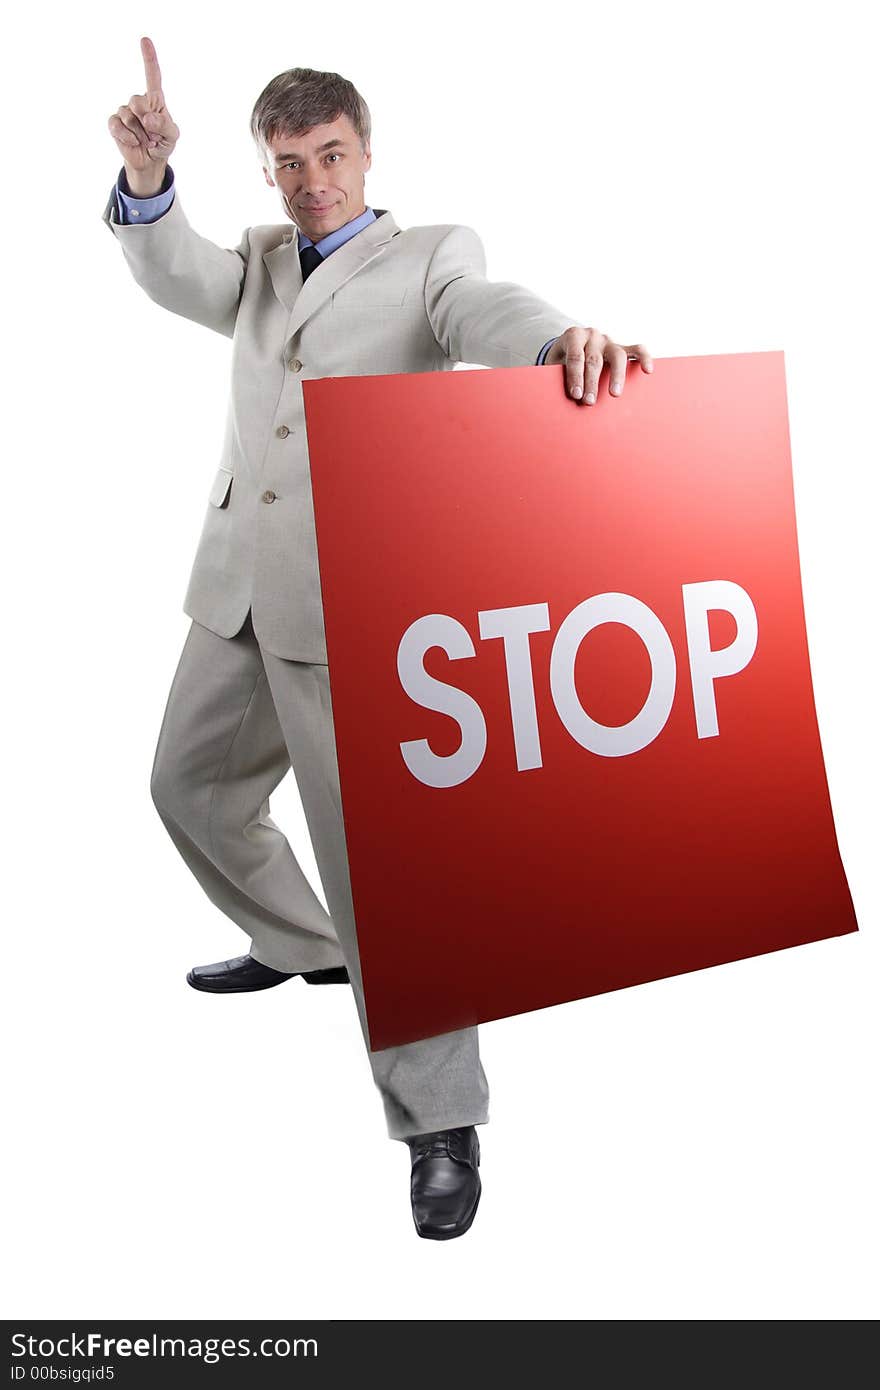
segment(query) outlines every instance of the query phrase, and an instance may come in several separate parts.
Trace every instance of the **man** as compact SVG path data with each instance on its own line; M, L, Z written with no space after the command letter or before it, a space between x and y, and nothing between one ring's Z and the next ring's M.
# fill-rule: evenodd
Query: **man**
M478 1125L488 1121L488 1092L475 1027L370 1053L339 792L301 382L318 377L451 369L460 360L494 367L564 363L566 387L575 402L592 404L606 363L613 395L622 391L628 356L652 370L644 347L623 348L595 330L569 325L564 315L517 285L487 282L482 244L471 228L449 225L399 229L390 212L365 206L364 177L371 164L369 111L354 86L337 74L297 68L274 77L257 100L250 124L268 185L277 188L287 223L247 228L237 249L224 249L196 234L185 217L168 162L180 133L165 104L155 46L142 38L147 92L132 98L107 121L124 163L103 215L139 284L162 306L233 338L233 373L225 442L183 608L193 621L174 677L158 741L151 783L152 797L175 845L213 902L252 940L246 956L193 969L186 978L194 988L219 994L264 989L301 975L310 984L350 982L390 1135L411 1148L411 1206L418 1234L433 1239L454 1238L470 1228L480 1195ZM269 814L269 797L293 764L329 910L329 917Z

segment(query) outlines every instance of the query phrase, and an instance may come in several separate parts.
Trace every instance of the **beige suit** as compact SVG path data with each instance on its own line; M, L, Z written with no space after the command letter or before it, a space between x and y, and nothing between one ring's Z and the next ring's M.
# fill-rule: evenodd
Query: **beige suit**
M155 223L119 225L114 190L103 213L138 284L160 305L233 339L232 376L225 438L184 603L193 621L171 689L156 752L152 781L153 799L178 849L212 901L251 937L251 954L275 968L294 972L347 963L364 1036L368 1040L339 792L302 392L303 379L452 369L458 360L499 367L533 365L543 344L575 321L516 284L487 282L482 244L473 229L455 224L399 229L388 210L337 249L303 283L295 228L288 224L248 227L236 249L224 249L197 234L189 225L177 192L169 210ZM392 1138L486 1121L488 1091L479 1058L476 1027L368 1054ZM293 764L330 912L324 911L269 812L269 796Z
M120 243L134 278L159 305L233 338L232 380L224 444L184 605L185 613L223 637L237 633L250 606L260 643L279 657L325 664L326 656L302 390L302 380L324 377L452 370L457 360L501 368L534 364L542 345L574 321L516 284L487 282L483 249L477 234L466 226L444 225L400 229L387 211L331 254L303 285L295 228L285 224L249 227L235 250L221 249L190 228L177 192L170 209L156 224L117 225L114 193L103 216Z

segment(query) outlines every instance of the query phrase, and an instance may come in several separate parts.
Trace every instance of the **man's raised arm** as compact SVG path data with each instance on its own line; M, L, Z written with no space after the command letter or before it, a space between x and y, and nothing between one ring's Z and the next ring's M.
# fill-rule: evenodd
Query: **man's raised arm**
M133 97L108 119L108 127L123 158L123 169L101 216L120 242L133 277L153 300L171 311L230 337L234 329L249 251L248 229L235 249L223 248L196 233L188 222L173 187L173 175L168 162L181 132L166 107L157 55L150 38L141 38L147 91Z

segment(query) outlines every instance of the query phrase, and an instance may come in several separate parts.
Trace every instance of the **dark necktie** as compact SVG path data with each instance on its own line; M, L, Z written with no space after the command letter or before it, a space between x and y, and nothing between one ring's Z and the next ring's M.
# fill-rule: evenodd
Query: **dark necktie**
M303 248L300 253L300 261L302 269L303 283L317 266L322 262L323 258L321 254L314 245L310 245Z

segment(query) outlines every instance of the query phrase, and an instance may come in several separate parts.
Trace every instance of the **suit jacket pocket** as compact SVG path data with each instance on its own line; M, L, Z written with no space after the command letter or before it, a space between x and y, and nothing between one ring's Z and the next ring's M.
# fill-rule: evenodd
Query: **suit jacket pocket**
M224 507L227 503L233 477L233 471L221 466L218 470L209 495L209 503L217 508Z

